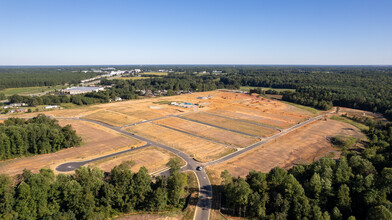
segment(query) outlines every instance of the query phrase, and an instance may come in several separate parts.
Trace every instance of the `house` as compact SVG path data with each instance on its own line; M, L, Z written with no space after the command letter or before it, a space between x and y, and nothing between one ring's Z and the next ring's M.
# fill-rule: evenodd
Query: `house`
M27 112L29 110L25 109L15 109L15 112Z

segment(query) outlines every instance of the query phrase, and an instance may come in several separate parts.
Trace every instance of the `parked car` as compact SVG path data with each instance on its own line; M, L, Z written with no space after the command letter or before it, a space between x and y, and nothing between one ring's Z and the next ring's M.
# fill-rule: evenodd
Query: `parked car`
M196 170L201 171L203 168L204 167L198 166L196 169Z

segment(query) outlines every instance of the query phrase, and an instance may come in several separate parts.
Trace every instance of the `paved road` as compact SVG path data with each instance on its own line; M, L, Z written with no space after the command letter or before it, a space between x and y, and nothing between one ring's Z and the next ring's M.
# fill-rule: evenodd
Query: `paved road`
M72 171L88 163L89 163L103 159L108 158L119 155L124 153L131 152L138 149L144 148L149 146L151 145L147 144L136 148L124 150L125 151L118 152L111 154L95 158L90 160L75 162L70 162L62 164L56 167L55 169L60 172L67 172Z
M147 120L145 120L131 124L124 125L119 128L129 127L127 126L132 126L145 123L152 122L154 121L163 119L171 117L171 115L168 115L163 117Z
M206 140L210 142L213 142L214 143L223 145L234 148L238 148L237 147L227 144L221 142L205 137L197 135L196 134L185 131L178 129L170 127L165 125L159 124L152 122L153 124L169 129L179 132L189 135Z
M260 138L259 136L250 134L243 132L231 129L218 126L208 123L195 120L180 116L176 115L177 116L173 116L175 117L186 120L201 124L203 124L209 126L214 127L228 131L237 133L253 137Z
M264 127L277 130L282 131L282 129L276 127L263 124L261 124L257 123L244 120L240 119L232 118L226 116L213 114L212 113L204 112L200 112L206 114L213 116L219 117L227 119L234 120L246 123L255 125Z

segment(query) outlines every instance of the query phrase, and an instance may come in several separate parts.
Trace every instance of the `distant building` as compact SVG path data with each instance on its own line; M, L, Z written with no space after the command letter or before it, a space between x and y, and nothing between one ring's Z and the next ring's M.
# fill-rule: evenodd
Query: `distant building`
M61 90L62 93L67 94L73 95L74 94L81 94L85 93L94 92L102 91L105 89L102 87L72 87L70 88L69 88Z
M135 71L134 69L135 73L140 73L141 71L141 69L135 69Z
M59 106L55 105L50 105L52 106L46 106L43 108L47 110L48 109L58 108L57 107Z
M15 109L15 112L27 112L29 110L25 109Z
M116 70L116 68L112 67L109 67L105 68L101 68L101 70L106 71L112 70Z

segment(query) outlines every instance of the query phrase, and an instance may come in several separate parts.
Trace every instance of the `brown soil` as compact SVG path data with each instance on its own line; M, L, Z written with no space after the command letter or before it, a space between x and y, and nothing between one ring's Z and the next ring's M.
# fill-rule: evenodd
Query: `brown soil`
M0 162L0 173L12 175L20 174L24 169L28 169L33 172L37 172L42 168L49 168L53 169L63 163L73 161L82 161L124 150L132 146L138 145L139 146L145 144L137 140L126 136L119 133L98 125L89 122L72 120L59 120L59 124L63 126L70 123L75 130L76 130L77 134L81 136L83 140L82 146L62 150L55 153L40 155L29 157L16 159Z
M127 130L145 137L155 141L160 142L164 144L182 151L190 155L194 155L199 160L204 162L216 159L228 154L228 153L233 152L233 149L224 145L215 143L196 137L166 128L160 126L155 124L149 123L146 123L126 128Z
M123 162L130 161L135 162L131 169L133 172L137 172L142 166L146 167L150 173L152 173L161 169L166 168L166 165L169 160L176 157L178 157L169 152L159 148L150 146L152 147L149 147L123 154L113 157L94 162L90 164L87 164L87 166L94 166L99 168L104 171L109 172L114 166L119 165Z
M233 145L239 147L244 147L248 146L253 143L257 142L260 139L249 136L221 129L190 121L178 118L168 118L155 121L155 123L165 125L171 127L191 133L200 136L204 137L223 143Z
M249 134L256 135L261 137L265 137L270 136L278 132L277 130L268 128L239 121L206 114L200 113L193 113L189 114L183 115L183 117L202 122L222 127L242 132Z
M359 129L351 125L341 122L332 120L324 121L321 120L308 125L284 136L248 152L243 155L232 159L224 163L213 166L208 168L218 177L222 171L226 169L234 176L244 176L252 170L267 172L273 168L279 166L287 169L299 162L311 162L316 159L327 154L332 151L337 151L330 142L328 138L340 135L352 136L360 138L364 136Z
M340 106L339 114L341 115L346 114L349 116L354 116L362 118L363 117L368 117L374 120L386 122L388 122L388 121L383 115L379 113L375 113L367 111L360 110L347 108L341 107Z
M83 118L91 119L115 126L121 126L134 123L138 121L138 119L124 114L106 110L102 110L104 111L99 111L88 115Z

